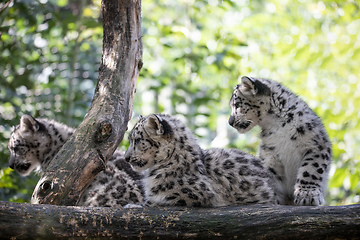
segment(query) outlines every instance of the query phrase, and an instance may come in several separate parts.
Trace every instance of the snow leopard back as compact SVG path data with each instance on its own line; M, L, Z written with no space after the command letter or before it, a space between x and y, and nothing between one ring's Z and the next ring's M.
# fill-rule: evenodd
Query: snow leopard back
M202 150L196 142L194 136L187 127L173 116L158 114L153 114L147 117L141 117L139 121L130 132L129 137L130 144L125 155L126 160L139 172L144 172L143 182L145 193L146 205L211 207L239 204L264 203L275 203L274 194L270 181L270 176L259 159L234 149L216 149Z
M230 102L231 110L231 115L228 123L241 133L245 133L258 124L261 129L261 134L260 157L273 176L278 203L285 204L308 205L320 205L324 203L324 199L331 162L331 144L325 129L321 121L315 113L310 109L308 105L295 94L281 84L271 80L245 77L242 77L241 84L237 85L234 91Z
M10 137L8 146L10 153L9 166L24 176L29 174L36 169L39 173L45 171L51 161L65 143L71 136L75 130L53 120L45 119L36 119L29 115L23 115L19 125L15 126ZM140 204L143 200L143 192L141 184L141 175L133 171L130 165L125 161L123 152L115 151L112 158L108 161L104 171L100 172L83 194L78 204L81 206L90 206L94 207L101 206L105 207L120 206L128 204Z

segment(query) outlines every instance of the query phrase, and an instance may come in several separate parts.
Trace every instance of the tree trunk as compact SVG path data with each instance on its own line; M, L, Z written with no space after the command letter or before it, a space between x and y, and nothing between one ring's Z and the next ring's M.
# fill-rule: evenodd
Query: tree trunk
M122 140L132 113L132 101L136 84L142 64L141 17L141 0L102 0L102 9L104 31L102 64L101 62L99 77L93 100L89 110L80 126L51 162L48 168L39 181L34 191L31 202L38 203L60 205L75 205L83 192L105 165Z
M91 238L112 239L127 238L156 239L211 239L215 238L226 239L360 239L360 204L355 205L331 207L266 206L259 205L237 206L217 208L150 208L138 209L74 207L43 205L36 205L0 202L0 238L28 239Z

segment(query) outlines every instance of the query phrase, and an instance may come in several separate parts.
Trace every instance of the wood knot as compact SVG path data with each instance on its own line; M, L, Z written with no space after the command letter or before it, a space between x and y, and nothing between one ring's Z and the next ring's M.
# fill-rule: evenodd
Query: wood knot
M143 65L143 62L140 60L138 63L138 70L142 70L141 69Z
M39 187L39 193L38 191L39 196L43 198L47 196L52 192L57 192L58 188L58 184L49 180L45 180L44 183L43 181Z
M108 139L111 136L112 132L112 124L108 122L103 122L99 124L99 127L95 136L95 143L101 143Z

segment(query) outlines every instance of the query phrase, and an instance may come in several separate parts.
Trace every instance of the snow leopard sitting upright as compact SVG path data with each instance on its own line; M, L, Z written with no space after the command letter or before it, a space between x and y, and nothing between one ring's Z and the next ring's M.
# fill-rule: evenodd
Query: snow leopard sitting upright
M11 134L8 145L10 152L9 166L23 176L28 175L31 171L35 170L39 172L43 172L60 149L70 137L75 130L65 125L49 119L35 119L29 115L23 115L20 120L20 124L14 127ZM119 151L115 151L112 158L108 162L104 171L100 172L84 193L78 204L80 206L88 206L95 207L99 206L106 207L122 206L128 204L140 204L143 200L143 194L140 180L141 176L132 170L130 165L124 159L124 154Z
M193 135L187 127L174 117L161 114L157 115L153 114L147 117L141 117L129 134L130 145L125 154L125 158L136 171L144 172L143 182L146 202L142 205L151 206L178 206L211 207L241 204L266 203L276 203L268 172L261 164L261 160L243 152L233 149L218 149L202 150L196 142Z
M331 143L321 121L305 102L281 84L271 80L246 77L241 77L241 84L236 86L230 101L231 111L231 115L228 123L241 133L245 133L258 124L261 128L261 135L260 158L264 160L265 165L273 175L275 186L275 193L280 204L299 205L320 205L324 204L324 194L326 190L328 177L328 173L330 169L332 153Z

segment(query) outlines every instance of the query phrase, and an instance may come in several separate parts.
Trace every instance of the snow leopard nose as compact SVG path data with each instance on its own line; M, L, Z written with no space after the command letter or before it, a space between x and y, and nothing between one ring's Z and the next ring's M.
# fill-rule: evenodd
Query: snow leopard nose
M12 169L16 168L15 167L15 159L11 157L10 156L9 163L9 167Z
M9 164L9 167L12 169L14 169L15 165L14 162L13 162Z
M130 160L130 155L128 149L125 153L124 157L125 157L126 162L129 162Z
M235 118L232 114L229 119L229 121L228 121L231 126L234 124Z

